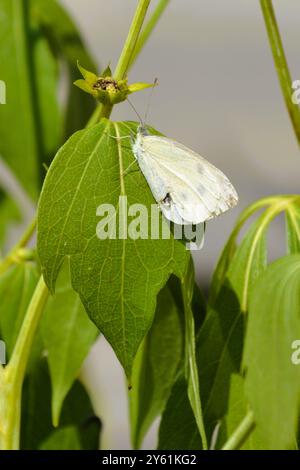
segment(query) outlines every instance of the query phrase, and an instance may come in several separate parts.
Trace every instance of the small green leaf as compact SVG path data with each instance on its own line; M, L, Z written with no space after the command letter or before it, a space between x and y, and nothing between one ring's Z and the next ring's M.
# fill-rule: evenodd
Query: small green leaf
M108 65L103 71L102 73L101 71L101 76L104 77L112 77L112 72L110 66Z
M81 79L74 81L74 85L78 87L80 89L89 94L90 94L96 98L97 98L98 95L97 90L93 89L85 80Z
M61 408L64 400L74 381L78 375L80 368L98 334L98 330L88 317L78 295L71 288L69 276L69 263L66 262L60 273L57 283L56 294L48 302L42 318L42 323L41 323L43 342L46 349L49 366L52 385L52 413L54 426L58 425Z
M98 78L98 77L96 74L89 71L82 67L78 61L77 66L83 77L86 83L91 86L97 82Z
M295 254L300 252L300 208L298 204L295 204L290 206L286 212L286 224L287 242L288 254Z
M132 389L129 393L130 403L131 428L132 440L134 447L139 448L143 438L153 421L162 411L165 405L172 387L174 383L179 364L182 358L183 341L180 314L176 304L168 286L168 284L158 295L156 312L153 324L144 341L141 346L134 362L132 378Z
M145 89L148 88L156 86L154 84L140 83L136 83L128 86L128 89L130 93L134 93Z
M266 449L288 449L295 448L299 419L299 406L300 380L299 367L292 362L293 342L300 338L300 255L290 255L274 262L257 281L251 295L244 358L244 364L246 368L246 392L253 410L257 426L263 435L266 442Z
M109 341L123 366L128 377L131 373L132 363L139 345L152 324L156 306L156 297L172 273L182 278L187 268L187 264L190 256L183 243L173 238L167 239L122 239L119 234L126 224L126 210L117 217L116 228L118 236L114 239L99 239L96 233L99 217L96 212L101 204L110 204L119 211L119 206L127 196L128 207L135 203L145 206L150 227L152 203L156 208L155 201L144 177L140 172L130 170L126 175L126 170L134 161L134 157L126 139L118 139L137 132L138 123L113 123L105 119L95 126L77 133L71 137L58 153L47 174L40 201L38 219L38 249L45 281L53 293L58 273L65 257L70 256L72 283L73 287L79 294L90 317ZM160 214L159 219L161 223L163 219Z
M21 326L27 309L38 280L38 275L37 270L34 264L27 262L13 266L0 277L0 296L1 300L0 305L0 326L1 340L4 340L6 344L6 349L8 358L10 357L12 352Z
M51 433L42 443L39 447L40 450L81 450L81 447L78 430L75 426L67 426L56 430Z

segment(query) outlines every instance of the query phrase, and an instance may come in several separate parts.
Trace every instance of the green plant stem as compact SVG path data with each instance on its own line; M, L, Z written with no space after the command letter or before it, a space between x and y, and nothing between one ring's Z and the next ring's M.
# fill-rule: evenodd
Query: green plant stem
M20 239L17 243L10 251L4 259L0 264L0 274L3 274L9 267L15 263L18 258L18 251L26 246L32 237L35 231L37 218L35 216L29 225Z
M290 118L299 144L300 144L300 112L299 107L292 102L292 82L280 34L276 20L275 13L272 4L272 0L260 0L262 10L265 22L270 44L282 92Z
M252 432L254 430L255 424L253 414L252 412L249 412L234 432L227 441L222 448L222 450L238 450L243 444Z
M135 49L142 26L151 0L139 0L135 14L125 43L117 65L114 74L114 78L117 80L121 80L125 77L127 72Z
M122 51L117 65L115 71L113 75L116 80L122 80L127 74L138 39L149 5L151 0L139 0L131 25L129 32ZM113 107L112 105L108 110L100 103L95 110L88 123L88 127L98 122L100 118L105 117L109 118Z
M6 400L1 399L1 424L2 432L1 447L6 450L19 448L20 422L21 398L23 382L30 353L38 324L49 295L48 289L41 276L29 305L13 351L11 359L8 365L5 369L2 379L2 392L5 393Z
M139 37L135 48L130 61L130 68L136 60L142 50L147 42L157 24L160 18L164 12L170 1L171 0L160 0L154 11L142 31Z

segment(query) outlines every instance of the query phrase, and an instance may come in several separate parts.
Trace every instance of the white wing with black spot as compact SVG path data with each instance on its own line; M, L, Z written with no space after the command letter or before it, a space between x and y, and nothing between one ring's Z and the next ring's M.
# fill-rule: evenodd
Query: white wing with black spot
M213 165L196 153L184 146L168 138L150 135L148 136L139 136L139 141L134 150L141 169L156 200L159 204L166 218L176 223L183 224L196 224L206 221L223 213L237 204L238 196L233 186L225 175Z

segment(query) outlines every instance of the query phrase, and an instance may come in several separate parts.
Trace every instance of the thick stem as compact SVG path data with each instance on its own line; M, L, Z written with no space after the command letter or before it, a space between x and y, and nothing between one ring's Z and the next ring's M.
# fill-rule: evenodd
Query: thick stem
M15 449L19 449L20 421L21 399L23 382L27 365L35 334L40 318L48 298L49 292L44 282L43 277L41 277L38 283L26 313L11 359L2 376L2 393L5 395L1 397L0 413L1 419L1 446L3 450Z
M292 102L292 81L284 51L283 45L281 40L280 33L278 28L274 11L272 4L272 0L260 0L270 44L282 92L291 121L299 144L300 144L300 108Z
M249 412L222 448L222 450L237 450L241 448L243 444L252 432L254 430L255 424L253 414L252 412Z

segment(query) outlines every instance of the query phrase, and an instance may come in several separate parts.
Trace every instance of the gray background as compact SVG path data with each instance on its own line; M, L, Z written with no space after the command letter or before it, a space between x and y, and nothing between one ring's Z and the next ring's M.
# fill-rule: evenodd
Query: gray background
M300 160L298 148L282 98L270 51L261 11L258 0L172 0L152 37L129 75L130 82L141 81L151 82L158 76L159 84L152 99L149 123L165 134L183 143L203 155L227 174L237 189L240 197L239 207L207 225L205 249L195 254L197 277L200 285L206 287L219 254L240 211L257 198L272 194L298 192ZM122 370L105 340L101 339L94 347L82 370L82 376L90 389L96 409L103 422L102 448L121 449L130 448L126 388ZM97 61L100 69L110 63L115 66L130 24L137 0L62 0L79 25L87 42ZM296 0L276 0L274 4L293 80L300 79L300 44L299 31L300 3ZM283 252L284 234L282 219L274 224L270 241L270 258L277 256ZM129 105L125 103L115 108L113 119L137 119ZM149 93L142 92L131 98L138 110L143 115ZM147 437L143 447L155 447L157 422ZM153 0L151 9L158 3ZM25 199L19 194L20 203ZM2 170L2 181L6 178Z

